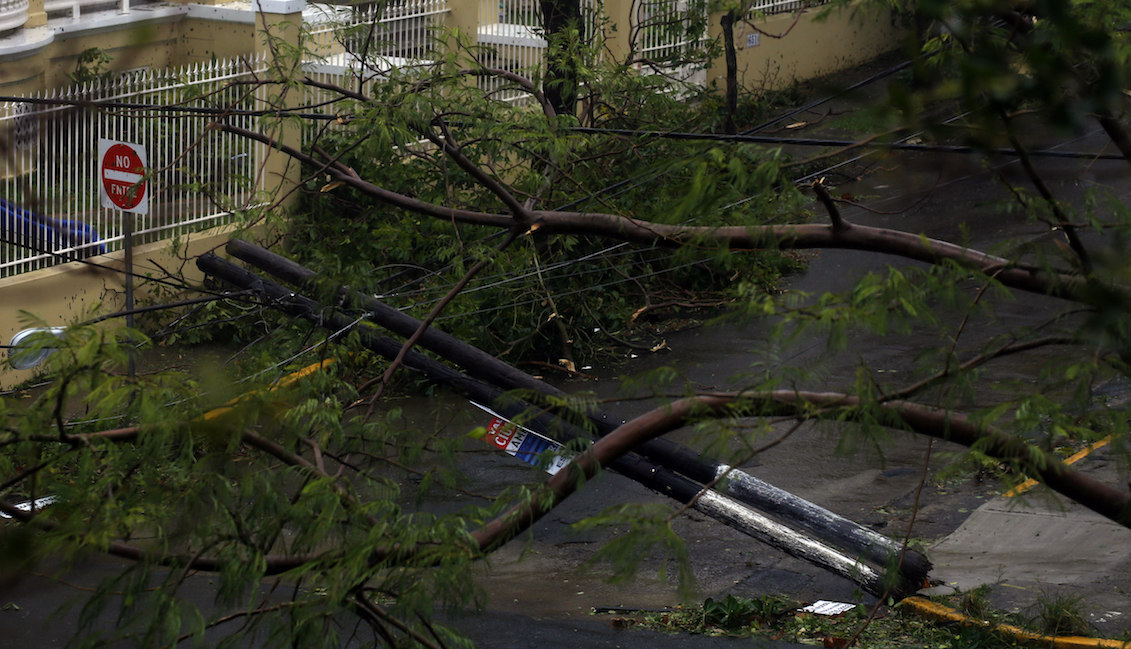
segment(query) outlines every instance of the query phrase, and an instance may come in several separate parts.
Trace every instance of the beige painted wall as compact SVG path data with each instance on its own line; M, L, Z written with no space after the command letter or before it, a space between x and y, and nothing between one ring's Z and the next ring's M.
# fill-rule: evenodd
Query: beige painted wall
M45 47L20 59L0 61L0 94L20 94L67 85L67 75L74 71L78 55L87 48L100 47L113 58L108 67L116 72L139 67L161 68L234 57L259 50L254 23L171 16L121 30L74 36L62 35ZM808 10L796 24L794 14L775 15L753 26L736 25L740 82L744 88L783 87L798 79L822 75L863 62L900 44L901 32L888 12L855 5L832 12L825 21L814 21L820 10ZM450 16L451 25L473 31L477 17L477 2L458 0ZM606 0L605 6L612 17L627 20L631 13L631 0ZM628 46L622 41L630 30L617 30L609 35L614 53ZM708 72L708 80L722 84L724 73L720 59ZM711 19L711 37L717 37L720 30L718 14ZM755 33L758 29L757 46L747 46L747 36ZM769 35L785 35L777 39Z
M106 65L106 71L120 72L138 68L164 69L213 60L234 58L257 50L255 26L252 22L238 23L174 16L132 25L125 29L72 36L63 34L44 46L20 58L0 60L0 95L24 95L49 89L64 88L70 84L68 76L75 71L79 55L86 49L98 47L112 59Z
M774 15L751 25L740 23L735 26L739 86L748 90L784 88L795 81L826 75L865 62L899 46L905 34L889 11L862 7L858 4L829 12L825 20L815 20L822 10L810 9L797 21L795 14ZM725 68L721 56L708 71L708 82L725 88ZM716 15L711 22L712 37L722 32Z
M125 303L124 274L107 269L98 269L81 262L69 262L40 271L0 279L0 344L6 345L17 332L30 325L21 320L20 311L27 311L45 321L47 326L63 326L88 319L96 307L100 315L122 310ZM135 275L163 276L163 269L181 268L183 263L167 241L137 247L134 252ZM223 246L231 235L231 227L222 227L187 237L182 241L183 247L178 250L181 256L193 257ZM6 363L7 353L0 356L0 388L6 388L33 377L34 371L16 371ZM91 261L117 269L124 269L124 252L92 257ZM191 261L183 266L188 281L202 282L203 276ZM138 280L137 300L144 301L146 293L146 282ZM116 323L124 325L124 319Z

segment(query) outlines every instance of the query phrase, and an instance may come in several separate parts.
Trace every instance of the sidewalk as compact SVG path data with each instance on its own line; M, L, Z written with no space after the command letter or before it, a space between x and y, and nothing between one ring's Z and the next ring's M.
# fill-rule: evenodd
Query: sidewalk
M1112 638L1131 632L1131 531L1071 501L1056 497L1042 486L1015 497L999 497L981 506L957 529L934 544L929 553L934 563L933 577L944 581L945 585L927 592L934 594L953 590L968 591L983 585L991 586L989 601L999 610L1034 616L1042 600L1061 598L1075 599L1100 636ZM1084 461L1081 468L1112 484L1119 480L1112 453L1106 446Z

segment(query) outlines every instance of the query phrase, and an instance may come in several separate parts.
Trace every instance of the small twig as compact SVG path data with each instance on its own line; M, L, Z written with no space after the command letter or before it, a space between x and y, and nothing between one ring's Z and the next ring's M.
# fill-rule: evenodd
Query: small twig
M443 644L438 644L412 628L402 621L391 615L381 607L367 598L363 591L358 591L353 594L355 602L375 619L388 624L397 629L427 649L445 649ZM389 646L400 646L398 642Z

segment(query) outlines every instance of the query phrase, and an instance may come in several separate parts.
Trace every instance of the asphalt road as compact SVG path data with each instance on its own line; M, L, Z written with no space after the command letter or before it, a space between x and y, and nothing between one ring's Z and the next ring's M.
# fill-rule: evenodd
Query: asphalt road
M1080 596L1097 630L1112 636L1131 630L1131 531L1111 524L1071 504L1050 500L1039 490L1022 499L1001 499L996 484L967 476L946 481L928 480L919 493L927 441L908 435L894 436L880 453L866 445L846 454L838 428L808 425L743 467L756 476L894 537L909 533L929 546L944 587L967 589L992 584L991 601L1008 610L1026 611L1054 592ZM617 530L575 531L574 522L614 504L667 501L624 478L606 473L484 564L480 582L489 597L485 612L453 621L483 647L674 647L786 646L767 641L666 635L618 626L592 613L593 607L662 608L724 595L784 594L803 602L819 599L873 602L851 582L776 551L694 512L677 516L672 527L688 545L696 586L690 599L681 595L662 552L644 556L638 578L626 584L608 584L608 568L586 563ZM834 192L852 195L875 211L845 210L845 218L991 246L1018 234L1040 236L1040 231L1020 232L994 210L1003 190L973 158L904 153L866 159L838 171L858 180L840 183ZM639 358L613 371L593 370L602 379L568 387L618 395L621 375L670 366L692 386L723 389L741 385L752 362L766 361L765 324L735 322L669 336L666 352ZM119 568L114 560L95 558L67 573L62 581L30 574L0 584L0 646L60 647L73 631L77 610L51 617L58 602L84 597L82 587ZM851 383L860 362L894 373L908 372L915 350L943 343L920 332L902 336L852 338L846 354L827 355L819 338L804 338L779 356L820 378L814 389L839 389ZM902 260L863 253L831 250L809 255L809 271L789 282L791 291L814 292L847 289L858 277ZM1042 168L1059 191L1078 197L1083 188L1104 185L1126 200L1125 163L1041 161ZM501 455L473 466L472 477L487 486L537 480L530 468ZM1037 322L1061 306L1050 300L1030 297L1003 308L1000 315L1005 323ZM1038 354L999 368L988 380L998 382L1024 378L1059 359ZM1101 450L1077 466L1119 485L1128 477L1109 450ZM932 449L931 473L941 467L956 449L939 442ZM191 582L185 596L206 600L211 584L205 576ZM646 402L625 402L609 409L626 418L648 407ZM1101 145L1098 137L1070 142L1075 149ZM1016 177L1016 166L1000 159L1003 175ZM449 402L424 404L429 411L458 407ZM676 439L694 441L692 431L675 434Z

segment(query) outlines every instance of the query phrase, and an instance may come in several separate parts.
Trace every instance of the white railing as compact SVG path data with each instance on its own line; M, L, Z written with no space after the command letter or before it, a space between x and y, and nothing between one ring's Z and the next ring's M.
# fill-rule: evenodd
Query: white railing
M29 7L29 0L0 0L0 33L23 26L27 22Z
M246 86L229 82L250 80L254 74L262 75L265 63L242 60L193 66L176 72L140 72L113 81L88 84L78 89L29 98L50 103L12 102L0 107L0 131L11 144L0 184L0 277L51 266L62 260L121 249L123 242L123 213L100 206L97 151L100 138L130 142L146 147L148 163L149 214L136 216L136 243L164 240L231 221L233 210L248 207L255 196L256 167L265 154L262 146L209 126L218 120L253 129L257 120L253 116L174 113L147 108L173 105L230 109L251 109L256 107ZM73 105L93 101L128 103L130 108L94 110Z
M479 61L487 67L501 69L528 77L534 77L540 74L545 64L547 45L539 0L480 0L477 39ZM479 83L481 88L498 99L509 101L523 101L530 96L524 91L507 87L511 82L495 77L481 77ZM594 44L601 29L600 12L600 0L581 0L581 8L585 39Z
M476 57L485 67L505 70L529 77L544 65L547 44L542 27L541 9L538 0L480 0ZM479 87L499 100L520 101L529 97L528 93L514 88L511 82L496 76L479 77Z
M650 61L662 61L681 56L689 47L700 42L702 35L692 34L689 39L688 34L691 29L690 20L695 17L689 0L638 0L636 7L635 23L633 32L635 49L639 51L642 59Z
M433 59L434 31L443 24L448 11L448 0L390 0L386 2L351 7L323 4L313 5L306 14L315 21L310 25L311 49L318 60L331 59L347 54L355 59L384 58L401 61L420 61Z
M50 16L69 14L74 20L78 20L82 14L91 12L95 10L116 10L122 13L128 12L131 5L143 4L146 0L98 0L44 0L44 11Z
M657 72L689 85L700 86L705 83L706 55L704 49L708 36L707 29L708 9L706 0L637 0L633 29L634 49L639 52L640 60Z
M826 4L830 0L755 0L751 6L749 14L751 18L755 17L759 14L768 15L793 12Z
M443 25L449 11L448 0L391 0L380 4L353 7L328 4L310 5L304 15L308 28L308 50L310 54L303 64L304 71L312 80L364 91L367 84L386 78L394 70L403 71L429 66L435 58L435 32ZM311 89L309 93L312 103L334 100L333 93Z

